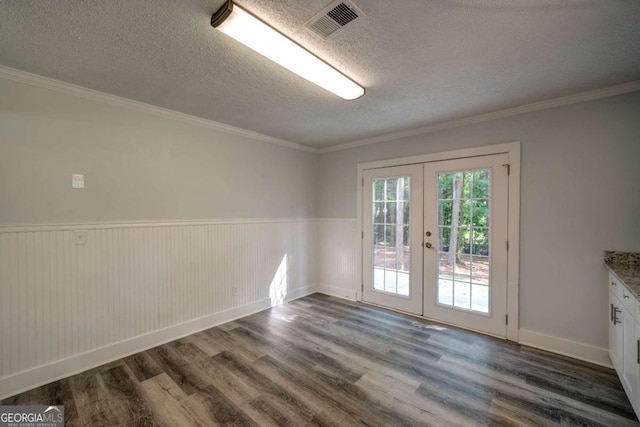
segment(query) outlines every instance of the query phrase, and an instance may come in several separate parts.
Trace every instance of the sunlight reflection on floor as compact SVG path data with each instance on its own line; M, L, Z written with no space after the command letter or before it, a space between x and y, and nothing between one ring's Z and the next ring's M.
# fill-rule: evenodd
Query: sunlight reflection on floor
M269 288L269 295L271 302L271 306L279 305L284 303L286 298L288 281L287 278L287 270L288 272L287 263L288 258L286 253L285 254L273 278Z

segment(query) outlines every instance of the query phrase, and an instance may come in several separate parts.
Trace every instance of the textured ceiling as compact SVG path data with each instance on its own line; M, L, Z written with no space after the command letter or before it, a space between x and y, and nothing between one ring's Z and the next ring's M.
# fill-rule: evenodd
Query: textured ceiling
M414 128L640 79L640 0L354 0L364 14L329 41L324 40L302 27L306 21L331 2L327 0L240 0L236 1L367 88L367 95L355 101L345 101L305 81L265 59L210 27L209 18L224 0L81 0L47 2L39 0L4 0L0 2L0 64L310 146L322 147Z

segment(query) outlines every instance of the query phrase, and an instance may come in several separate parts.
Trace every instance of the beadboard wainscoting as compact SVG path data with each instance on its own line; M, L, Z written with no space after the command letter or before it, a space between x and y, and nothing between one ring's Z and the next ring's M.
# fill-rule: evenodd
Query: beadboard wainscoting
M359 249L358 228L356 218L320 218L318 223L319 260L318 267L318 291L325 294L352 300L358 300L358 294L360 290L358 285L360 264L359 259Z
M318 222L314 219L267 219L263 220L238 220L55 226L1 227L0 233L0 398L5 397L239 317L315 292L317 280Z

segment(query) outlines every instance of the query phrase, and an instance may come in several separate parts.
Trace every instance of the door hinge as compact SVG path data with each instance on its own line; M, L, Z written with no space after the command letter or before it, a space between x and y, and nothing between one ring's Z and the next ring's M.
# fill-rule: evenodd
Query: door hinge
M509 251L509 242L507 239L506 244L506 250Z
M502 166L506 167L507 169L507 175L510 176L510 169L511 165L509 164L503 164Z
M365 291L364 290L364 284L361 284L361 292Z
M364 187L364 178L362 178L362 187Z
M505 324L508 325L508 319L509 317L507 313L505 316Z
M364 239L364 231L362 231L361 235L361 239Z

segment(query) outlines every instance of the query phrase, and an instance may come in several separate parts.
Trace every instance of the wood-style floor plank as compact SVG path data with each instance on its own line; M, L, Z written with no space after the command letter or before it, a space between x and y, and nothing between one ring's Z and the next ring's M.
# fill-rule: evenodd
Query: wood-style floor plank
M493 426L572 425L609 427L639 425L615 372L609 369L391 311L316 294L157 347L6 399L2 405L53 404L64 405L67 426L371 426Z
M162 373L158 375L143 381L141 385L144 392L146 402L154 416L157 425L167 427L185 425L197 425L196 420L188 410L181 403L187 396L173 381L167 374Z

